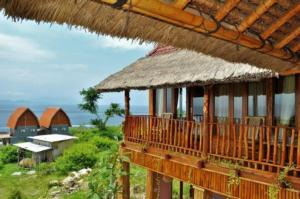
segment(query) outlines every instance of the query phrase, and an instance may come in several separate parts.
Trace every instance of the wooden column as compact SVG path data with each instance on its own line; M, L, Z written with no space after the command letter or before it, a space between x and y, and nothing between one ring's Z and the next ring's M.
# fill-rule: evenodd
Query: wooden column
M125 116L129 116L130 114L130 97L129 90L125 90Z
M271 126L273 125L273 118L274 112L273 114L274 99L273 95L274 91L273 84L274 86L274 79L272 78L266 80L266 94L267 108L267 112L266 125Z
M296 77L296 88L295 92L296 96L296 109L295 111L296 115L296 119L295 123L297 128L300 128L300 74L297 74Z
M213 123L214 121L214 88L215 87L211 86L209 88L209 123Z
M172 199L172 178L167 177L152 171L148 170L146 183L146 199Z
M210 112L209 105L210 97L209 92L210 90L208 86L205 86L204 89L203 106L203 124L204 122L203 131L204 132L203 139L203 152L205 156L208 152L209 140L209 110Z
M149 89L149 115L151 116L155 116L155 105L156 107L155 103L156 99L155 101L156 91L155 89Z
M187 87L186 90L186 118L187 120L191 120L193 119L192 106L192 89L189 87Z
M163 91L163 113L166 113L167 111L167 88L164 88Z
M178 100L178 96L179 90L178 88L174 88L172 94L172 108L173 118L176 119L177 117L177 112Z
M184 182L180 181L179 188L179 199L183 199L183 183Z
M229 123L232 124L234 123L234 84L230 84L229 87L229 105L228 103L229 109Z
M126 174L122 176L120 176L119 181L119 183L122 188L122 192L118 194L118 199L130 199L130 163L125 161L123 161L122 164L123 170ZM125 98L125 115L126 117L130 115L130 99L129 90L125 90L125 94L124 92Z
M242 88L242 122L245 123L246 119L246 118L248 115L248 83L243 83Z

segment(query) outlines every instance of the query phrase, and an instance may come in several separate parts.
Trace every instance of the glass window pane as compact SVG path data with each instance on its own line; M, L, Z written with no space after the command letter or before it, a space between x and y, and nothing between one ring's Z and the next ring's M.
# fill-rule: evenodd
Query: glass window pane
M166 109L168 113L171 113L172 111L172 99L173 89L172 88L168 88L167 91L167 101L166 99L167 103L167 108Z
M265 82L263 81L259 82L253 82L249 83L248 90L248 115L251 116L266 116L266 89Z
M161 116L161 115L163 112L163 89L156 89L156 104L155 102L156 108L155 106L156 114L157 116Z
M294 126L295 124L295 76L288 76L286 77L282 77L276 80L275 83L275 97L274 95L275 105L274 111L275 119L275 124L277 125L281 125Z
M229 90L229 86L227 85L217 85L215 88L215 101L214 99L215 105L215 109L214 111L218 121L221 120L226 120L227 116L228 118L229 102L229 95L228 97Z
M235 120L241 119L242 117L242 86L238 84L235 84L234 87L234 116Z

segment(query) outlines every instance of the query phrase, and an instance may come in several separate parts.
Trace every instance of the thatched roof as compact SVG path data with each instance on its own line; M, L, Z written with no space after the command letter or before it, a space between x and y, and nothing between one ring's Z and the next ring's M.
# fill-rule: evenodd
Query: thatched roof
M100 92L120 91L128 89L143 89L167 87L199 86L211 84L247 81L257 81L261 79L278 75L270 70L258 68L247 64L233 63L228 62L221 59L190 51L184 50L171 50L169 48L167 52L151 52L149 56L140 59L116 73L110 76L101 82L95 88Z
M128 12L122 9L118 10L113 8L109 5L105 4L100 1L82 0L0 0L0 10L4 10L5 15L13 18L14 20L25 19L35 20L37 22L46 22L62 24L67 24L71 26L86 28L88 30L100 34L136 39L142 42L147 41L162 43L185 49L193 50L224 59L233 62L247 63L264 68L270 68L279 71L283 71L295 67L295 63L269 55L241 46L219 39L195 32L191 29L184 28L167 22L133 12Z

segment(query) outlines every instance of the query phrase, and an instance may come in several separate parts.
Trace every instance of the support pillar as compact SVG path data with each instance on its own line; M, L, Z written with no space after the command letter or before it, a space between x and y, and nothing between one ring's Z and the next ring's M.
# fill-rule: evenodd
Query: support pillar
M209 144L209 96L209 89L206 85L204 88L203 106L203 117L204 128L203 143L203 153L205 156L208 152Z
M273 78L271 78L266 80L266 92L267 108L267 112L266 125L271 126L273 125L273 114L274 116L273 112L274 100L273 94L274 90L273 82Z
M123 161L125 162L122 162L122 166L124 173L127 173L124 175L119 177L119 184L121 187L121 191L118 195L118 199L130 199L130 164L131 163ZM124 96L125 98L125 117L128 117L130 114L130 95L129 90L125 90Z
M296 127L299 128L300 128L300 74L297 74L296 77L296 89L295 87L296 91L295 89L296 99L296 112L295 110L296 116Z
M148 170L147 176L146 187L146 199L172 199L172 178L165 176L162 175L158 173Z

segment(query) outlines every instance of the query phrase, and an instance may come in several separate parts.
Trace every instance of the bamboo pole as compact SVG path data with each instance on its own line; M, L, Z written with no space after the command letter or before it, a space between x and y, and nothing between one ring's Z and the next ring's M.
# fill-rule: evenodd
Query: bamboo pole
M242 32L243 32L253 24L254 24L257 19L258 19L275 4L277 0L268 0L266 1L261 3L253 13L244 20L241 23L238 28L239 31Z
M299 35L300 35L300 27L299 27L294 30L288 35L283 39L276 44L275 47L278 48L282 48L293 40Z
M220 21L224 19L230 12L233 9L238 5L241 0L227 0L223 7L221 7L218 11L215 16L216 20Z
M211 36L244 46L250 48L260 48L259 51L283 59L288 59L293 62L297 62L296 64L298 65L298 58L294 57L291 59L290 54L283 49L274 48L268 43L262 46L262 42L258 38L240 33L239 31L227 28L221 25L217 30L217 25L214 21L179 9L168 5L158 1L151 1L131 0L130 4L126 4L122 7L129 10L129 6L132 11L143 14L183 27L191 29L194 31L202 33L207 33L207 31L216 31L210 34ZM116 0L93 0L99 3L99 1L107 3L112 4L116 3ZM202 27L205 26L205 29Z
M261 34L261 36L263 39L267 39L270 36L278 29L289 20L297 14L300 10L300 3L299 3L290 10L283 16L279 19L266 30Z

